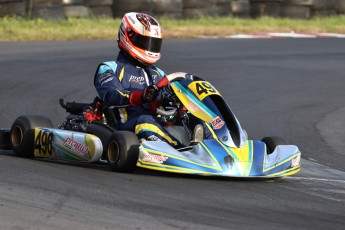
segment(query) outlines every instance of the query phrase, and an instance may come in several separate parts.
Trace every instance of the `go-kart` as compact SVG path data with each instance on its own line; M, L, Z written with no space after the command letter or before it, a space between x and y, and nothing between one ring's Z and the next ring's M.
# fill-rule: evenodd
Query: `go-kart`
M25 157L32 157L81 162L107 162L111 170L119 172L132 172L138 167L168 172L213 176L242 177L266 177L271 178L292 175L300 170L301 153L297 146L287 144L281 137L265 137L261 140L249 140L246 131L242 129L241 125L220 94L210 83L198 77L184 73L173 73L162 79L157 85L160 89L160 105L154 109L159 117L169 125L164 128L174 137L182 143L183 147L175 148L166 142L158 141L139 140L134 133L127 131L120 131L116 129L116 120L113 109L103 107L101 99L97 98L91 104L87 103L65 102L60 98L60 104L69 114L63 122L57 128L53 128L52 122L48 118L41 116L21 116L16 119L10 129L0 129L0 149L13 149L18 156ZM208 129L212 137L196 142L192 142L193 130L189 122L190 117L197 119Z

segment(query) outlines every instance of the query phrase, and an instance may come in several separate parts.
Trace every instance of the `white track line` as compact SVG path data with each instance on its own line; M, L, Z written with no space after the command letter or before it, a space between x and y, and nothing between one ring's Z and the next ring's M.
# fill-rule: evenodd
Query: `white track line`
M197 38L210 39L217 39L221 38L236 39L248 39L269 38L345 38L345 34L329 33L297 33L293 32L287 33L282 33L276 32L278 33L272 33L252 34L239 34L235 35L215 36L200 36Z
M330 179L322 178L306 177L286 177L283 179L299 180L306 180L313 181L328 182L343 183L345 183L345 180L340 180Z

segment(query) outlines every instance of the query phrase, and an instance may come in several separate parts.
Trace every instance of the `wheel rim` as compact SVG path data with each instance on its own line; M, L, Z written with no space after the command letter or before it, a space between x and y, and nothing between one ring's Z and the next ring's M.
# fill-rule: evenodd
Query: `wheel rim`
M19 147L21 144L23 140L23 132L22 128L18 125L14 127L12 131L11 136L12 145L15 147Z
M115 141L111 141L108 146L108 161L113 164L117 162L119 158L119 146L117 142Z

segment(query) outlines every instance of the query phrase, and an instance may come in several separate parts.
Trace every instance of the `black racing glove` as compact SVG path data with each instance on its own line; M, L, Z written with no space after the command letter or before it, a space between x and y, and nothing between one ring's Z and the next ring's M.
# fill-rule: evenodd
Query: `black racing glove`
M146 103L150 102L155 101L159 93L159 88L155 85L149 85L151 86L147 86L144 91L142 95L142 99L144 103Z

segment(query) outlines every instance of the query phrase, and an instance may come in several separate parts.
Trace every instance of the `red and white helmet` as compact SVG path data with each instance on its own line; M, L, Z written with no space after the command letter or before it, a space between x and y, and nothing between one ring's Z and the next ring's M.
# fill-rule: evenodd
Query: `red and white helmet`
M162 35L161 28L157 20L151 16L147 14L141 13L131 12L124 15L119 31L119 35L118 41L119 47L130 55L137 60L147 65L151 65L156 63L160 58L160 52L162 41Z

